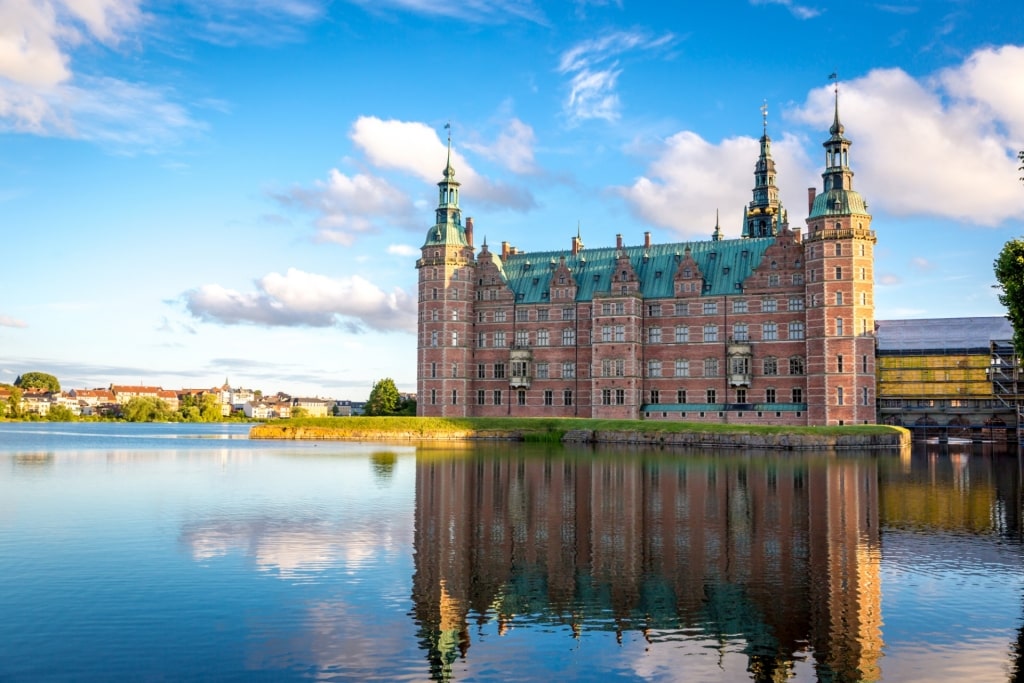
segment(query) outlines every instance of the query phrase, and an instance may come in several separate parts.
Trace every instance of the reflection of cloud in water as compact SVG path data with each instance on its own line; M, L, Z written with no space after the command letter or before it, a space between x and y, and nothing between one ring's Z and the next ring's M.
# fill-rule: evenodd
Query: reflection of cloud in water
M239 552L253 559L257 568L262 571L277 571L284 577L290 578L337 568L356 570L385 555L394 555L408 542L405 537L412 534L408 529L395 529L393 522L385 521L373 526L342 524L337 521L326 522L319 520L278 520L259 518L242 520L222 520L186 525L179 537L196 561L205 561Z

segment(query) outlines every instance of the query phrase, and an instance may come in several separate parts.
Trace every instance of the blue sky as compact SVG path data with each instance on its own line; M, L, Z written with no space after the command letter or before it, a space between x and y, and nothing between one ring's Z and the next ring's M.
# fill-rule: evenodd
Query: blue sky
M743 206L750 200L764 101L782 197L794 225L803 226L808 186L818 187L833 103L828 74L839 73L841 117L850 140L855 186L867 199L878 238L876 281L878 319L1003 314L993 288L992 262L1005 241L1024 234L1024 191L1015 157L1024 142L1024 14L1006 3L929 0L870 3L739 0L714 3L347 0L0 0L0 222L4 259L0 287L0 383L32 370L55 373L66 388L140 382L169 388L218 386L227 376L234 386L361 400L375 380L388 375L409 392L415 388L415 257L433 219L449 121L463 213L474 218L477 241L509 242L526 251L567 249L579 225L585 245L638 244L649 229L656 243L708 238L719 209L725 237L738 237Z

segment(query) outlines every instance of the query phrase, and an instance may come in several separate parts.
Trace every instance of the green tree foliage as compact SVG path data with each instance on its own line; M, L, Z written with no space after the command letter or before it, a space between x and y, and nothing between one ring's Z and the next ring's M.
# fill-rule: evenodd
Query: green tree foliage
M398 407L395 414L402 416L416 416L417 403L415 399L403 397L400 400Z
M1007 317L1013 326L1014 334L1014 347L1019 356L1024 355L1024 239L1019 238L1008 241L1004 246L994 264L995 275L1000 289L999 300L1007 309Z
M53 405L49 410L46 416L47 420L55 422L71 422L76 420L76 417L69 407L62 405Z
M223 418L220 400L217 394L207 393L202 395L198 405L200 414L200 421L205 422L220 422Z
M300 406L294 406L291 411L291 418L296 419L306 417L308 416L308 411L304 408Z
M50 392L58 392L61 390L59 382L55 376L47 373L39 372L29 372L18 377L15 382L15 385L22 389L41 389Z
M371 416L394 415L399 406L400 395L392 378L383 378L374 384L365 407L365 414Z
M123 405L121 412L123 418L130 422L143 422L168 421L172 416L172 412L165 402L154 397L142 396L136 396Z
M10 384L0 383L0 388L10 391L10 397L5 401L0 403L0 415L13 418L19 417L21 413L21 400L23 395L21 389L16 386Z

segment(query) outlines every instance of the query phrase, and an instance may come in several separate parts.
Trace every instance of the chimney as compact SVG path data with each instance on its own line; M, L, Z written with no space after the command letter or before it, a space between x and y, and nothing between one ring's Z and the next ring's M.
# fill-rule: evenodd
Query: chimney
M649 231L645 231L644 236L644 249L650 249L651 245L651 234Z
M623 242L622 235L617 233L616 238L616 248L620 250L623 248Z
M808 215L812 214L814 201L816 196L816 188L810 187L808 190Z
M474 246L473 239L473 217L467 217L466 221L466 225L465 229L466 239L468 246L472 248Z
M506 241L502 241L501 246L501 257L503 261L507 260L510 255L510 244Z

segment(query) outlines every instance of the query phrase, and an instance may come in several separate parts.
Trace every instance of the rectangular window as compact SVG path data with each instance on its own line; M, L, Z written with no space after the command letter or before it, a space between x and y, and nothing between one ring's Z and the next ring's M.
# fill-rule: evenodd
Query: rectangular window
M715 389L706 389L706 402L711 404L716 403L717 393Z
M748 325L744 323L734 325L733 330L733 339L736 341L749 341Z
M742 404L747 403L747 396L746 389L742 388L736 390L736 402Z
M862 267L861 269L860 267L860 279L863 280L867 279L866 274L866 268Z
M543 396L544 404L545 406L549 406L553 405L553 394L552 390L544 390Z
M515 334L515 346L529 346L529 334L527 330L517 330Z
M517 308L515 317L516 321L524 322L529 320L529 310L524 308Z
M624 342L625 340L624 325L616 325L614 328L614 338L616 342Z
M480 332L478 334L477 346L480 348L485 348L487 345L487 337L486 333Z
M566 321L575 320L576 316L575 313L575 309L571 307L566 307L562 309L562 319Z
M602 390L602 405L611 405L611 399L612 395L611 393L611 389L606 388Z
M484 311L478 311L477 316L477 323L481 323L485 322L486 318L486 315Z
M477 405L485 405L485 390L477 390Z
M506 322L507 316L505 310L497 310L494 314L494 318L495 322Z
M574 328L566 328L562 330L562 344L566 346L571 346L575 345L576 340L576 336Z
M788 327L789 339L794 340L800 340L804 339L805 333L805 324L802 322L791 322Z
M768 376L774 376L778 375L778 362L776 358L772 357L768 357L763 360L763 375Z
M647 317L657 317L661 315L661 304L649 304L647 307Z
M869 391L868 387L862 387L862 405L866 406L869 405Z
M688 326L680 325L675 326L675 341L678 343L684 343L689 342L689 330Z
M748 304L747 300L742 299L738 300L735 300L732 305L732 309L733 313L737 313L744 314L748 312Z
M804 285L804 275L801 273L794 273L792 276L792 285Z
M844 358L841 354L836 356L837 366L837 372L842 373L844 370Z
M435 405L437 401L437 390L435 389L431 389L430 394L430 401L431 405Z
M549 309L537 309L537 321L545 321L549 320Z
M506 346L506 332L494 332L494 347L501 348Z
M762 312L777 312L777 301L774 299L764 299L762 302Z
M575 378L575 364L571 362L563 362L561 368L562 378Z
M750 358L747 356L733 356L730 360L730 374L745 375L749 374L750 366Z
M620 315L625 315L625 306L624 302L615 302L614 308L615 314Z
M793 311L800 311L804 310L805 306L805 301L803 297L790 297L788 301L788 310Z
M502 405L503 398L502 394L502 390L494 390L492 395L493 399L493 405Z
M458 396L457 395L457 390L452 390L451 399L452 406L453 405L457 405L458 401L457 400Z
M794 357L789 359L789 375L804 375L804 361L802 357Z
M436 378L437 376L437 366L436 362L432 362L430 365L430 377L432 378Z
M689 362L690 361L681 359L675 361L675 373L674 373L676 377L688 377L690 373Z
M679 302L674 304L674 315L678 316L688 315L688 304Z
M803 397L802 388L797 387L792 389L792 403L803 403Z
M650 390L650 404L660 404L660 394L659 390Z
M621 377L625 375L624 369L625 365L624 359L615 359L615 376Z
M539 346L549 346L549 331L545 329L537 330L536 345Z
M836 336L842 336L844 333L843 327L844 327L842 318L836 318L835 323Z
M712 315L717 314L717 302L703 302L703 313L706 315Z
M768 287L778 287L780 284L780 276L777 274L770 274L768 277Z
M719 360L716 358L707 358L704 362L704 376L709 377L714 376L718 376L719 372Z
M767 388L765 394L765 401L768 403L776 403L776 388Z
M602 315L612 315L612 303L602 303Z
M526 361L512 361L511 366L511 371L512 377L516 378L527 377L528 364Z
M607 377L612 376L613 362L611 359L603 359L601 366L601 377Z
M430 347L437 347L439 343L439 331L432 331L430 338Z
M650 359L652 360L648 360L648 377L661 377L662 373L662 364L660 360Z
M526 390L517 390L517 404L520 406L526 406Z
M615 389L615 400L617 405L625 405L625 389Z
M684 404L687 402L687 394L685 389L677 390L677 403Z
M842 387L837 387L836 392L837 405L844 405L844 391Z
M537 379L548 379L549 375L549 364L545 362L540 362L535 364L535 375Z
M843 292L836 292L835 295L835 299L836 305L843 305Z
M451 366L451 377L456 378L458 377L458 366L455 362Z
M494 363L494 379L501 379L505 378L505 372L506 368L504 363Z
M717 325L705 325L703 329L703 342L718 342L718 329Z
M451 333L451 344L454 348L454 346L458 346L458 332L454 331L452 332Z
M477 367L477 378L482 379L486 378L486 364L480 363Z
M835 279L837 280L841 280L842 278L842 268L841 266L837 266L836 268L835 266Z
M601 327L601 338L602 342L611 342L613 339L613 327L609 325L606 325Z
M778 339L777 324L773 323L764 323L762 326L762 339L766 341L773 341Z
M648 343L652 344L661 343L662 330L659 326L656 328L648 328Z
M563 390L563 401L564 405L569 406L573 405L573 391L569 389Z
M862 359L862 373L867 374L868 372L868 356L863 354Z

